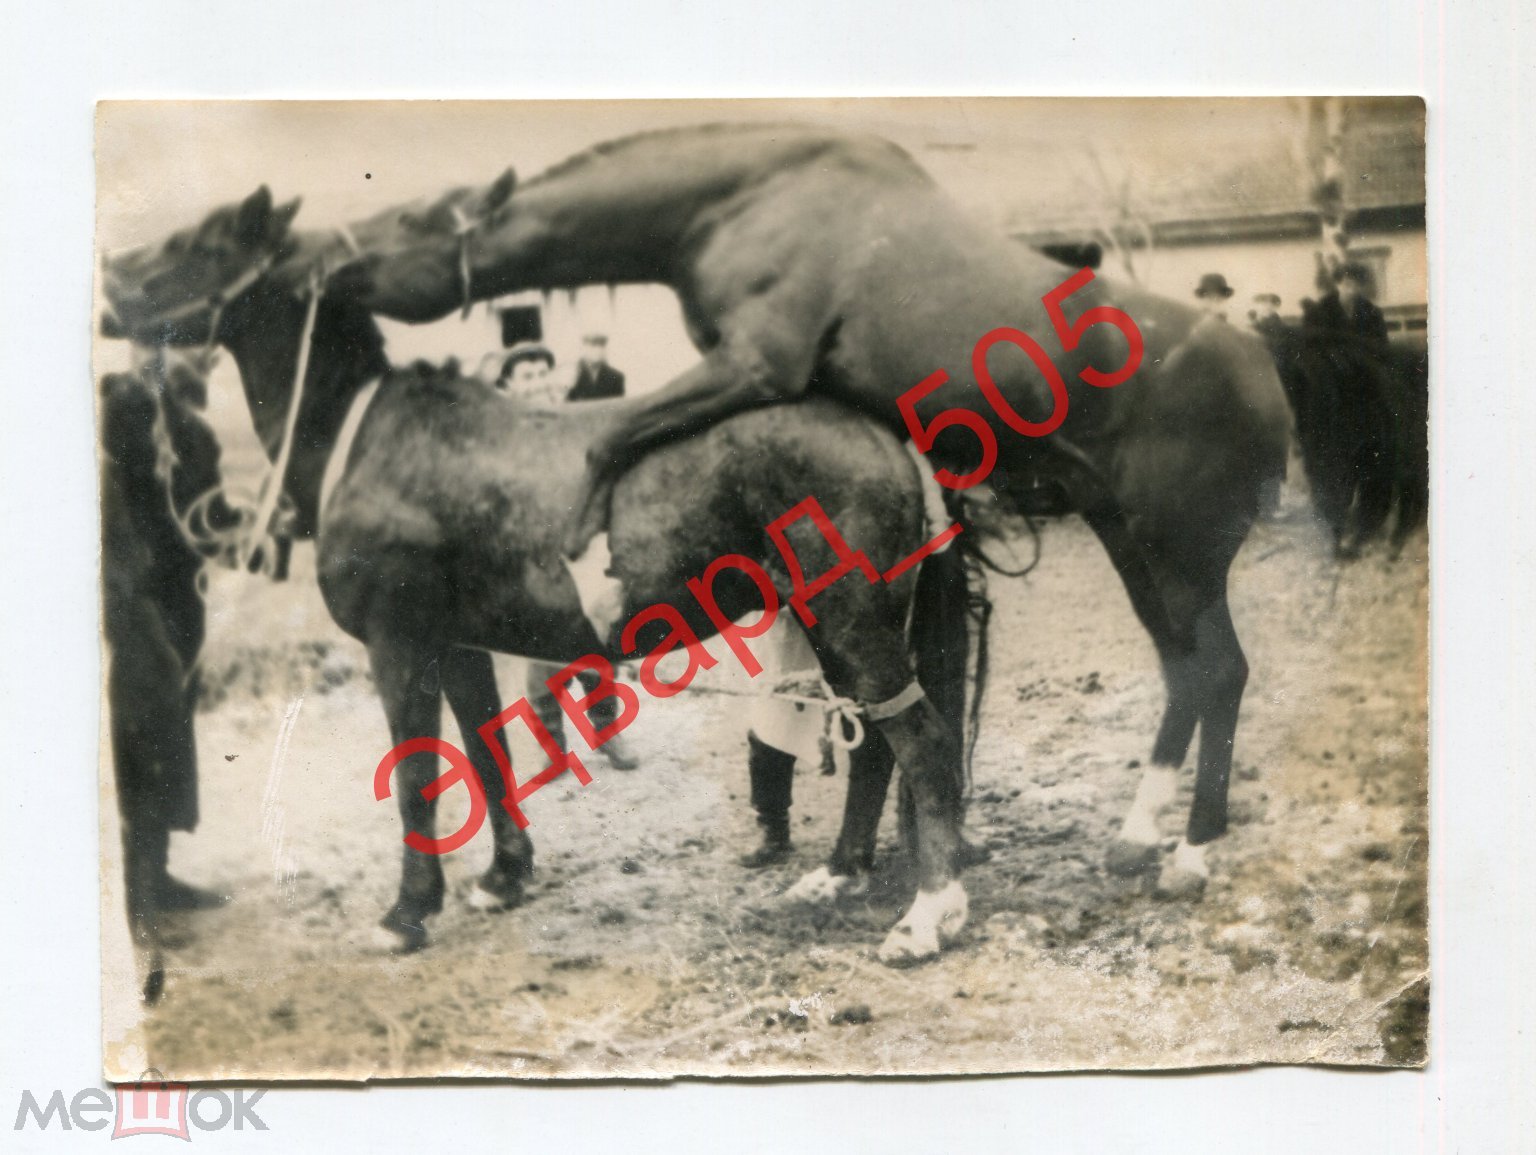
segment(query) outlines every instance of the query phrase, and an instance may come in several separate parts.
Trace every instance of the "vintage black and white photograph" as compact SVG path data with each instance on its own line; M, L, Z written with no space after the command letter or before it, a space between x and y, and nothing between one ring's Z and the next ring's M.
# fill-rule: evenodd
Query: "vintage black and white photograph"
M96 289L92 312L102 542L101 850L105 1074L112 1079L351 1080L440 1076L548 1079L965 1074L1294 1064L1417 1067L1429 1059L1429 355L1424 102L1416 96L438 102L104 101L96 107Z

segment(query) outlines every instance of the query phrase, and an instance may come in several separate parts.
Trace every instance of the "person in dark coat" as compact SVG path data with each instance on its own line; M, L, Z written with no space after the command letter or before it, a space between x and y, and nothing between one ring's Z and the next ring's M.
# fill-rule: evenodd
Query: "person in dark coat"
M610 399L624 397L625 375L607 363L607 336L596 331L583 336L576 380L567 397L567 401L580 401Z
M137 939L156 939L162 913L220 906L227 896L176 880L168 871L170 832L194 830L198 820L197 764L192 718L198 694L197 665L206 623L200 581L204 558L185 541L176 516L219 481L219 447L200 412L205 387L198 373L158 357L136 374L109 374L101 384L103 612L108 667L107 698L123 847L129 918ZM235 515L218 501L207 511L211 523L232 523Z
M1392 507L1400 473L1401 435L1397 414L1399 389L1384 314L1367 298L1373 283L1370 269L1356 262L1345 262L1332 274L1335 288L1317 301L1304 301L1299 367L1310 383L1304 413L1298 408L1298 427L1305 448L1309 431L1317 446L1312 455L1314 501L1334 530L1336 554L1342 558L1356 557L1362 545L1383 528Z
M1389 346L1388 330L1383 312L1369 300L1372 278L1369 269L1357 262L1345 262L1334 274L1335 288L1305 311L1304 322L1307 327L1354 338L1364 343L1375 353L1385 355Z
M1276 293L1260 293L1253 296L1253 306L1249 311L1249 323L1261 337L1269 338L1287 329L1286 324L1279 314L1279 310L1282 300Z

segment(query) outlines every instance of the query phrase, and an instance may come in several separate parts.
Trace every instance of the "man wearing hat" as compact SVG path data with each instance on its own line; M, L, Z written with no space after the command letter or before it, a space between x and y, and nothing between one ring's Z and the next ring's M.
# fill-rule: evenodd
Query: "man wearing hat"
M619 398L624 396L625 376L607 363L607 335L600 332L590 332L583 336L576 381L565 399L572 401L580 401Z
M1221 273L1208 273L1202 277L1195 291L1195 295L1203 312L1210 316L1223 322L1227 321L1226 302L1233 296L1234 292Z

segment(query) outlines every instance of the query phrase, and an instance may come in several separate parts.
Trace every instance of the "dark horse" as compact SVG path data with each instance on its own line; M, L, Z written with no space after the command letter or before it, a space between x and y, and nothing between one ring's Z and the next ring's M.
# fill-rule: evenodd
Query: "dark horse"
M220 486L219 445L199 413L205 396L203 377L188 365L161 355L150 360L135 374L107 374L100 387L103 620L108 653L107 702L121 827L128 915L136 943L153 948L162 943L163 914L217 905L223 897L176 880L167 870L170 832L194 830L198 820L197 773L193 717L198 694L197 669L206 620L201 585L204 558L179 523L193 505ZM216 499L206 502L204 515L217 527L235 523L235 514ZM152 965L146 994L157 994L159 967Z
M520 290L653 281L674 288L702 360L659 392L629 402L588 448L587 477L563 545L575 557L603 524L610 486L649 451L744 410L812 394L835 398L900 432L940 430L929 456L959 475L996 445L995 487L1018 496L1043 482L1059 483L1104 544L1158 650L1169 695L1152 755L1153 775L1110 857L1116 867L1141 870L1157 862L1156 839L1144 818L1164 798L1199 725L1201 740L1195 792L1185 839L1162 878L1166 890L1191 893L1204 883L1203 846L1226 831L1228 782L1247 665L1227 607L1227 573L1256 516L1263 487L1284 472L1290 417L1281 385L1261 343L1178 304L1100 277L1078 287L1053 321L1045 300L1072 273L1046 256L1011 243L968 218L907 154L887 141L798 125L719 125L642 134L595 147L520 185L510 170L492 184L386 212L350 227L362 254L331 282L375 311L405 321L431 321L468 302ZM1016 345L1003 341L985 363L997 387L991 400L971 385L977 340L1003 326L1014 326L1039 340L1066 381L1066 421L1044 437L1021 436L1021 422L1042 422L1061 406L1044 371ZM939 369L950 379L901 414L900 400ZM1145 340L1140 365L1128 350L1127 315Z
M501 712L489 650L553 661L665 649L680 623L704 640L717 634L719 620L684 595L687 582L727 554L754 559L771 575L775 596L728 575L714 586L723 618L744 617L793 592L791 577L763 528L808 495L816 496L839 531L884 571L919 548L925 537L920 475L901 444L883 428L827 400L809 400L792 409L745 414L645 459L614 491L611 568L622 588L621 620L665 602L677 617L653 621L624 644L594 631L560 551L561 535L579 492L584 454L623 414L617 406L592 404L559 413L532 410L454 368L389 370L377 328L368 312L326 296L318 308L309 368L284 487L295 503L299 532L317 534L321 590L338 625L366 643L395 744L438 735L443 695L468 736ZM954 866L959 845L959 741L915 684L905 625L922 578L914 569L888 583L849 575L818 595L809 637L833 690L860 703L908 703L872 723L901 767L913 798L918 896L880 949L888 962L927 958L964 924L967 900ZM107 269L106 290L118 329L168 342L206 342L215 312L205 303L223 294L215 335L238 362L254 423L270 456L277 455L305 318L305 299L276 276L243 277L236 253L253 265L267 248L242 239L268 232L251 220L278 215L264 189L240 207L220 210L196 229ZM500 729L466 743L489 808L496 851L476 890L483 901L515 906L532 863L532 843L500 804L507 790L496 761L509 755ZM444 886L440 859L406 845L398 900L383 923L408 948L425 943L424 919L441 908ZM406 831L434 837L434 756L418 752L400 763L395 787ZM868 859L886 786L883 781L852 783L839 855ZM786 531L809 576L831 569L837 559L820 532L802 519ZM330 241L296 236L291 247L312 252ZM360 790L368 783L373 759L358 768Z

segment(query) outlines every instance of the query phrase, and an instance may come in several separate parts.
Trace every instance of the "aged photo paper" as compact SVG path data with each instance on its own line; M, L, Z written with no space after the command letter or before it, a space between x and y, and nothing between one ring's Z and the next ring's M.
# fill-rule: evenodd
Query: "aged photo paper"
M1421 1066L1428 1052L1428 364L1424 102L1415 96L1278 98L473 102L104 102L98 106L94 364L101 486L104 677L100 775L105 1073L110 1080L860 1076L1298 1064Z

